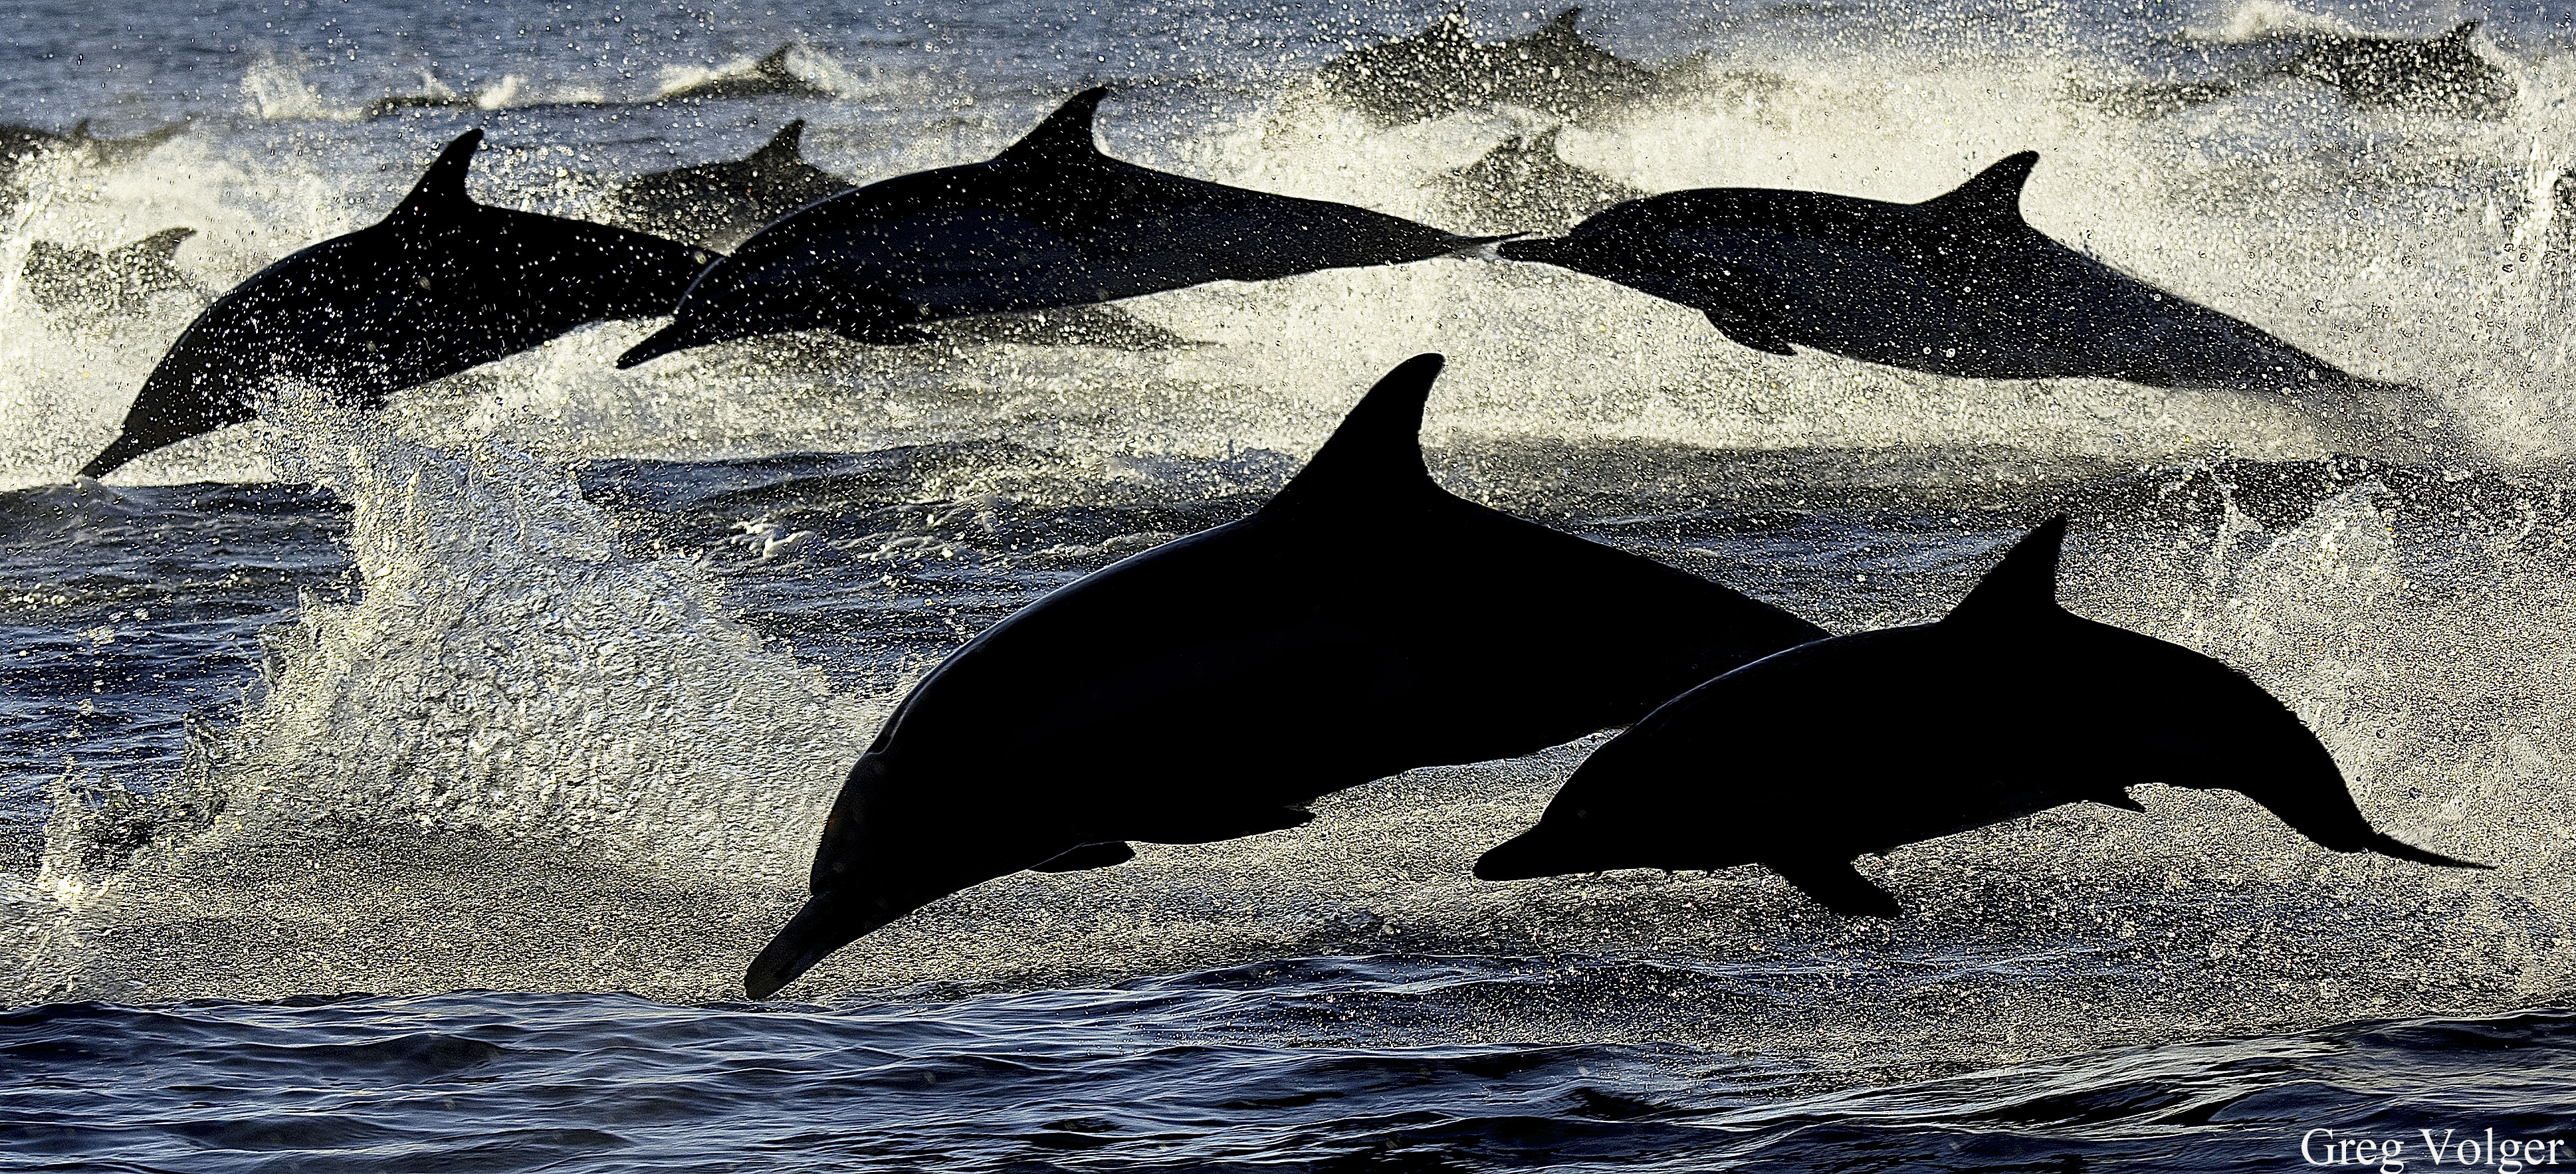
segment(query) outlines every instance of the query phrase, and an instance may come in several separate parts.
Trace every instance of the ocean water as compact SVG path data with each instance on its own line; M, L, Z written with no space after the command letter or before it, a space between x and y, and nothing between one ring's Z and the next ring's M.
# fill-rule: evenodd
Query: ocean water
M172 140L125 164L22 167L0 223L0 1043L0 1168L60 1170L2286 1170L2396 1139L2406 1169L2576 1161L2570 981L2576 981L2576 626L2566 177L2576 164L2576 37L2561 6L2468 10L2386 3L1599 3L1582 16L1597 43L1664 72L1651 95L1579 114L1487 104L1392 126L1314 79L1336 54L1424 28L1440 5L392 4L36 3L1 8L0 120L124 137L187 119ZM847 767L909 684L970 636L1047 591L1154 543L1243 516L1279 487L1378 373L1422 350L1450 356L1425 422L1433 474L1459 495L1709 575L1843 632L1939 616L2033 520L2070 510L2069 606L2227 659L2283 698L2320 734L2382 830L2497 869L2469 874L2321 851L2234 795L2140 787L2145 814L2072 807L1863 862L1910 911L1894 923L1834 919L1760 869L1478 883L1468 863L1530 822L1594 739L1519 760L1416 771L1324 799L1311 826L1217 845L1145 846L1128 866L979 885L860 940L769 1004L742 1002L741 967L798 902L816 828ZM2086 381L1966 381L1735 347L1686 309L1559 270L1472 258L1175 291L1120 304L1181 347L1034 346L973 335L906 349L773 339L612 369L652 323L607 324L399 396L372 418L303 403L75 483L198 300L172 290L123 317L42 309L15 275L36 240L98 250L185 224L177 265L210 291L383 212L449 137L482 126L479 200L576 216L643 171L742 155L799 117L811 161L859 181L985 157L1092 83L1112 154L1187 174L1461 226L1482 199L1452 178L1498 146L1554 132L1562 160L1634 189L1778 185L1915 201L2023 148L2043 153L2024 207L2054 237L2368 375L2431 388L2472 451L2355 453L2277 400ZM2468 18L2512 96L2491 109L2359 104L2319 81L2264 70L2290 36L2437 33ZM814 94L673 99L781 47ZM1487 41L1536 30L1550 11L1474 4L1465 19Z

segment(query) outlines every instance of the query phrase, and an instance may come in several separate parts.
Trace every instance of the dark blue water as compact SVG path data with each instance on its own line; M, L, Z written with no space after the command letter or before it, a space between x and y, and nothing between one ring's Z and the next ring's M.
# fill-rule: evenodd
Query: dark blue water
M1184 173L1447 223L1492 211L1456 175L1494 147L1555 128L1562 159L1642 190L1745 183L1919 200L2016 149L2043 152L2024 206L2043 230L2365 373L2433 387L2478 451L2438 467L2338 456L2314 424L2280 403L2079 381L1971 383L1732 347L1693 313L1571 274L1472 259L1170 292L1121 304L1186 347L757 343L612 370L649 324L612 324L417 390L371 421L296 406L146 458L103 485L70 481L198 303L172 292L125 318L45 310L0 280L0 1006L0 1167L61 1170L1582 1169L2283 1170L2323 1140L2450 1140L2576 1139L2566 1081L2576 827L2567 246L2558 182L2576 168L2576 79L2559 10L2201 4L1595 5L1586 32L1677 79L1652 102L1577 120L1499 106L1387 127L1310 80L1342 48L1422 28L1437 6L407 5L11 6L0 120L124 135L188 117L172 141L122 166L25 170L0 211L0 271L38 240L95 249L187 224L178 266L218 290L295 248L372 221L448 137L483 126L478 199L575 216L645 169L740 155L800 117L810 159L859 181L988 156L1077 86L1108 82L1107 149ZM1467 862L1528 823L1590 746L1401 776L1325 799L1310 827L1210 846L1151 846L1119 869L988 882L870 935L768 1006L739 1003L741 966L796 905L822 808L886 711L941 656L1046 591L1161 541L1241 517L1284 483L1371 378L1425 349L1451 357L1425 423L1430 467L1455 493L1726 582L1844 631L1936 617L2032 519L2071 509L2067 604L2243 667L2318 730L2379 827L2499 867L2473 876L2325 853L2228 797L2141 787L2147 814L2065 809L1863 863L1910 911L1893 924L1834 919L1758 869L1477 883ZM2471 15L2517 95L2498 117L2355 105L2315 81L2242 72L2285 35L2436 31ZM781 46L820 96L666 100ZM2242 88L2154 113L2154 87L2217 77ZM1477 6L1477 36L1529 32L1548 12ZM367 118L378 98L466 99Z
M631 997L468 993L397 998L355 994L255 1004L204 1001L150 1008L78 1002L0 1013L0 1052L11 1064L4 1120L26 1168L153 1170L805 1170L831 1168L1142 1170L2071 1170L2123 1168L2274 1172L2335 1151L2308 1123L2337 1122L2336 1137L2400 1141L2407 1166L2434 1167L2419 1131L2429 1127L2453 1165L2461 1142L2565 1143L2576 1100L2550 1072L2576 1058L2576 1021L2551 1011L2467 1020L2382 1020L2316 1032L2138 1048L1846 1093L1811 1093L1795 1063L1646 1044L1283 1048L1279 1038L1346 997L1422 998L1463 986L1530 983L1547 968L1533 960L1370 956L1295 960L1099 987L960 1000L900 998L834 1007L671 1006ZM2505 1056L2530 1072L2506 1103L2470 1093Z

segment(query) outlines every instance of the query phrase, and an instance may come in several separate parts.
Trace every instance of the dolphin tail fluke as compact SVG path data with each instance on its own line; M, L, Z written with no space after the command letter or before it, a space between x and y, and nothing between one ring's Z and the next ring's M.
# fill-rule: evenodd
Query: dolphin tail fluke
M2372 831L2364 847L2368 850L2390 857L2437 867L2484 870L2492 870L2493 865L2458 859L2416 847L2382 833Z
M1839 916L1895 918L1902 916L1902 908L1893 896L1857 872L1848 860L1812 858L1803 860L1767 861L1762 862L1819 904Z
M85 465L79 472L80 476L96 478L105 476L136 458L160 446L130 434L120 434L109 446Z

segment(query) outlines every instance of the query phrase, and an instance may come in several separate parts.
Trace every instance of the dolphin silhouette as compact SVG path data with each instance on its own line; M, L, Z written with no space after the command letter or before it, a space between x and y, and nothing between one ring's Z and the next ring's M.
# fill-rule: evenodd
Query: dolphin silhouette
M1511 105L1565 119L1575 119L1645 100L1661 90L1665 76L1656 69L1618 57L1586 39L1579 30L1582 7L1565 8L1536 32L1498 42L1475 42L1463 10L1451 10L1412 36L1354 50L1325 63L1314 77L1320 88L1386 124L1417 122L1498 104Z
M72 155L85 164L114 165L132 161L179 134L189 125L185 119L121 139L101 138L93 134L90 120L82 119L67 133L18 124L0 124L0 164L44 153L60 152Z
M912 343L931 338L914 324L945 318L1097 303L1220 280L1258 281L1329 268L1404 263L1471 249L1501 238L1459 236L1366 209L1250 191L1147 169L1109 158L1094 144L1093 116L1107 89L1091 89L1073 97L1026 137L990 161L893 178L812 204L761 231L691 285L671 325L620 356L617 366L627 368L671 352L733 339L823 327L866 343Z
M184 291L197 294L202 304L206 294L172 262L176 249L197 232L191 227L173 227L103 253L43 240L31 242L22 273L23 285L39 306L56 313L84 313L101 318L128 316L140 310L153 293Z
M2234 668L2189 649L2070 614L2054 598L2065 519L2061 515L2030 531L1953 611L1936 623L1860 633L1807 644L1741 667L1681 695L1594 752L1551 801L1537 826L1484 854L1474 869L1480 879L1510 880L1629 867L1708 869L1763 863L1829 909L1845 915L1899 916L1896 900L1852 869L1850 859L2084 800L2139 811L2125 788L2146 782L2244 793L2320 846L2448 867L2487 868L2413 847L2375 830L2356 807L2330 754L2288 708Z
M1562 231L1583 218L1614 205L1646 195L1642 191L1564 160L1557 150L1558 127L1539 135L1499 144L1473 163L1444 175L1445 201L1456 221L1472 229L1502 231Z
M292 378L314 385L342 404L378 408L390 393L540 345L586 322L664 315L710 254L683 244L608 226L477 204L465 191L465 177L483 132L474 129L453 140L394 211L375 225L307 247L261 270L219 298L191 323L147 377L112 444L80 472L100 477L142 454L256 416L256 404L277 380Z
M2518 89L2509 74L2477 54L2472 38L2480 23L2470 19L2437 38L2318 37L2280 61L2278 71L2330 85L2352 104L2418 108L2481 118L2501 118L2510 108Z
M727 253L766 225L802 207L854 187L850 182L806 162L799 151L805 119L789 122L768 143L745 158L651 172L619 186L602 203L598 216L601 221Z
M657 96L658 101L729 99L772 96L829 97L833 92L802 77L788 67L787 57L795 47L792 43L780 46L754 63L750 71L743 73L722 73L676 87Z
M745 986L765 998L844 944L942 896L1024 868L1066 872L1128 860L1127 840L1195 844L1293 827L1313 818L1299 806L1317 796L1416 767L1517 756L1637 718L1703 676L1823 635L1814 625L1702 578L1467 502L1440 490L1425 470L1416 435L1441 356L1421 355L1397 367L1372 389L1295 478L1254 515L1138 554L1044 597L971 641L915 686L855 765L824 826L811 874L812 898L749 965Z
M1786 357L1798 345L1910 370L1976 378L2104 377L2164 388L2280 392L2347 429L2364 433L2416 419L2421 389L2354 376L2248 323L2157 288L2051 239L2021 218L2019 197L2039 155L2026 151L1999 161L1951 192L1919 203L1901 204L1807 191L1729 188L1676 191L1623 203L1591 216L1563 238L1507 241L1498 251L1507 259L1543 262L1598 276L1704 312L1721 334L1748 348Z

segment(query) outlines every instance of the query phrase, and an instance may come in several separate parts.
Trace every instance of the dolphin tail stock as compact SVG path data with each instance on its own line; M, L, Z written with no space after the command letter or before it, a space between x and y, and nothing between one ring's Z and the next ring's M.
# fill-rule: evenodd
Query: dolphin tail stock
M2234 790L2255 801L2295 831L2317 845L2336 852L2371 852L2401 860L2445 868L2490 869L2494 866L2463 860L2413 846L2379 831L2361 811L2321 745L2314 746L2313 757L2323 760L2321 772L2314 765L2305 770L2295 763L2230 781L2181 784L2204 788L2213 786Z
M1861 875L1847 859L1811 857L1761 861L1821 906L1842 917L1901 918L1903 910L1893 895Z

